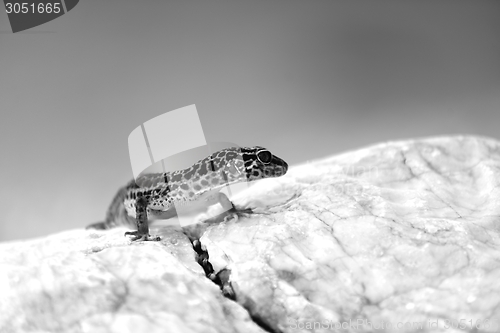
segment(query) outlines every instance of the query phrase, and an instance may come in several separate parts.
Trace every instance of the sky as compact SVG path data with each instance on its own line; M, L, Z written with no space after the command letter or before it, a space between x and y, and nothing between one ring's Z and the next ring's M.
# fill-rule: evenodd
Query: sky
M500 1L424 0L413 1L387 0L325 1L321 0L177 1L84 0L68 13L50 22L13 35L6 12L0 10L0 171L4 178L0 191L0 241L34 238L69 229L81 228L104 218L107 207L118 188L133 178L127 143L128 136L137 126L166 112L196 103L206 140L213 142L233 142L243 146L262 145L293 165L382 142L442 135L471 134L500 139Z

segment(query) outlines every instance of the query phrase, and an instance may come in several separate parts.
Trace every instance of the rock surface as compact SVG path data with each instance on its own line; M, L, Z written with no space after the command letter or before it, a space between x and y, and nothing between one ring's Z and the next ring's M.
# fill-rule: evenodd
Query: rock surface
M151 231L164 237L161 242L130 243L123 235L124 228L107 231L73 230L41 239L0 244L0 332L295 332L299 331L332 332L499 332L500 326L500 142L491 139L461 136L386 143L294 167L282 178L260 181L233 202L240 208L252 208L255 213L242 216L237 220L207 226L200 239L215 270L229 269L236 301L222 297L219 287L206 278L189 241L179 228L162 226Z

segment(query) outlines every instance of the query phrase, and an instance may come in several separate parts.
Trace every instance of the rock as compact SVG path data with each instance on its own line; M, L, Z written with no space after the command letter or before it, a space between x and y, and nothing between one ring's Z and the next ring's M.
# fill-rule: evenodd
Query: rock
M249 317L248 313L235 303L222 297L218 287L205 277L202 269L195 261L191 244L183 234L178 231L167 228L159 230L164 239L160 242L130 243L123 235L126 229L121 228L107 232L77 230L50 236L44 239L6 244L1 246L2 257L0 261L0 279L3 289L0 298L0 332L166 332L264 332Z
M207 278L197 262L190 242L180 229L173 227L152 228L152 232L162 236L162 242L131 243L123 236L124 228L107 231L74 230L40 239L0 244L0 332L295 332L299 330L321 332L499 332L500 326L500 142L491 139L459 136L385 143L291 168L286 176L258 182L234 201L236 208L253 210L253 214L241 214L238 220L208 225L199 239L215 272L225 271L234 292L235 302L223 297L219 287Z

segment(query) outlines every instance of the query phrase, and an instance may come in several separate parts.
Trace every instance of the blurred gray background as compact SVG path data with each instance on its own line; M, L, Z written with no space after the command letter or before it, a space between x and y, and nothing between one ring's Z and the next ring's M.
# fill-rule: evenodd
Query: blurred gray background
M0 189L0 241L34 237L67 229L78 228L103 219L106 209L116 190L132 177L127 145L128 134L141 123L165 112L196 103L207 140L236 142L241 145L261 145L267 147L292 165L387 140L464 133L500 138L500 1L373 1L134 1L86 0L60 18L22 33L12 34L5 11L0 11L0 141L2 185Z

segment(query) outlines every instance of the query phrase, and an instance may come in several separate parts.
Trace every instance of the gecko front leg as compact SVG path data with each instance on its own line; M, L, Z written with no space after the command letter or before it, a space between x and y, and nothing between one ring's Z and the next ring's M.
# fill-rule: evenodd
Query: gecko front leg
M125 236L132 235L131 241L135 241L139 240L146 241L158 241L162 239L158 236L151 236L149 233L147 210L148 200L143 196L138 196L136 203L136 219L137 231L125 232Z

